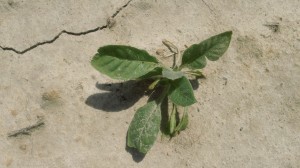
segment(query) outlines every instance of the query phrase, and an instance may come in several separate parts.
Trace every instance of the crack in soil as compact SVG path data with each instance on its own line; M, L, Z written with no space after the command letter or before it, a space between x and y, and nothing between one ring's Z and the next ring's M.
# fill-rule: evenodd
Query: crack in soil
M215 15L216 15L213 9L208 5L206 1L202 0L202 1L207 8Z
M106 28L108 27L108 24L101 26L91 29L81 32L72 32L65 30L63 30L55 36L52 39L40 42L37 43L23 50L19 50L12 47L4 47L0 45L0 48L5 51L12 51L18 54L23 54L39 46L46 44L50 44L56 41L62 34L66 34L76 36L80 36L95 32ZM119 8L117 10L111 17L112 18L116 17L121 11L129 5L132 0L130 0L125 4Z

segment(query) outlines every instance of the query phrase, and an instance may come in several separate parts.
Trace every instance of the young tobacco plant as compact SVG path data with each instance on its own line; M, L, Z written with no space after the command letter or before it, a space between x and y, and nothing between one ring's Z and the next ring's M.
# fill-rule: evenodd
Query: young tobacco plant
M129 127L127 134L127 146L135 148L140 152L146 154L153 145L159 132L162 120L161 107L162 103L166 98L171 103L172 111L167 113L168 119L168 133L171 137L175 135L186 128L188 124L188 113L187 108L196 102L191 84L187 77L188 75L203 76L200 70L206 66L206 60L215 61L219 59L225 52L229 46L231 40L232 32L228 31L206 39L198 44L194 44L189 47L183 52L182 57L176 46L166 40L162 42L173 52L174 60L173 66L170 68L163 65L153 56L149 55L146 51L129 46L119 45L109 45L98 48L98 53L93 57L91 63L94 68L100 72L114 79L127 80L142 80L150 78L155 81L149 85L149 90L156 90L158 87L163 88L157 99L147 101L149 102L137 110ZM179 116L179 109L183 109L183 113ZM181 64L177 65L176 57Z

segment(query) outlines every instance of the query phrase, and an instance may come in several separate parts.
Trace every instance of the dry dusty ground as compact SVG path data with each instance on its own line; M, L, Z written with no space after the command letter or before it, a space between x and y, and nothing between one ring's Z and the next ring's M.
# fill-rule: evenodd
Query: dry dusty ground
M226 0L222 1L216 0L151 0L147 1L133 0L126 7L127 0L81 0L77 1L65 0L33 0L29 1L13 0L0 0L0 163L0 168L87 168L110 167L156 167L173 168L177 167L212 168L240 168L244 167L263 168L300 168L300 13L300 0ZM125 150L125 142L126 132L135 110L146 102L147 97L143 96L128 83L120 83L100 74L90 66L90 60L100 46L111 44L125 44L148 50L154 56L157 49L165 49L160 40L168 39L184 50L184 45L190 45L227 30L233 30L232 42L228 51L218 62L210 62L204 72L208 78L200 81L200 85L196 92L198 103L192 106L190 114L190 123L188 129L170 141L159 138L154 146L141 162L138 155L132 155ZM7 133L36 123L39 118L44 118L45 124L28 135L22 135L8 138ZM106 28L106 19L115 14L116 24L111 28ZM117 84L109 85L102 85L113 82ZM269 26L278 22L278 26Z

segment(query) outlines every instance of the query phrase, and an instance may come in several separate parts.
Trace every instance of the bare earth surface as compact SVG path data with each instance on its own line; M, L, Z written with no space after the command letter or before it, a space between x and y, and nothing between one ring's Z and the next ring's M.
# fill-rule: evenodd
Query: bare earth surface
M195 168L300 168L300 4L299 0L264 0L224 0L189 0L151 0L147 1L137 0L114 0L110 1L98 0L55 0L51 1L37 0L33 1L0 0L0 164L0 168L56 168L141 167L151 168L155 167L172 168L190 167ZM157 49L161 53L168 54L168 50L161 43L162 39L167 39L177 45L182 50L187 46L201 41L211 36L229 30L233 31L232 43L224 56L218 62L210 62L204 70L207 79L201 79L199 88L195 91L198 102L190 108L190 121L188 129L170 141L158 137L157 142L143 160L137 155L127 152L125 148L127 130L135 110L143 105L148 100L140 91L138 86L113 80L100 74L90 66L90 60L100 46L111 44L124 44L147 50L153 55L167 63L172 63L171 58L167 60L156 54ZM35 129L28 135L21 135L14 137L8 137L8 133L34 124L43 119L44 124ZM113 16L117 24L107 27L107 18Z

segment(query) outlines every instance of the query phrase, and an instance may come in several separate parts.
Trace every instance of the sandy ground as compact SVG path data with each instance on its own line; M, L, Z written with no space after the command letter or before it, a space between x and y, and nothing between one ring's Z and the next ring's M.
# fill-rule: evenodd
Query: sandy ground
M171 0L132 0L126 7L127 0L100 1L96 0L65 1L55 0L51 1L37 0L32 1L0 0L0 144L0 168L87 168L110 167L155 167L172 168L179 167L208 168L222 167L229 168L300 168L300 13L300 0L254 0L221 0ZM138 86L113 80L100 74L90 66L90 60L100 46L111 44L125 44L148 50L151 54L156 55L156 51L165 49L161 42L162 39L167 39L177 45L180 49L227 30L233 30L232 44L224 56L218 62L210 62L204 70L207 79L201 79L199 88L195 91L198 102L191 107L189 128L171 141L159 138L149 153L141 160L138 155L132 154L125 150L125 142L126 132L135 110L146 102L147 97L140 94ZM8 133L34 124L42 118L45 124L27 135L8 137ZM112 28L106 28L107 18L114 15L116 23ZM168 64L173 60L163 60ZM273 22L279 25L272 27Z

